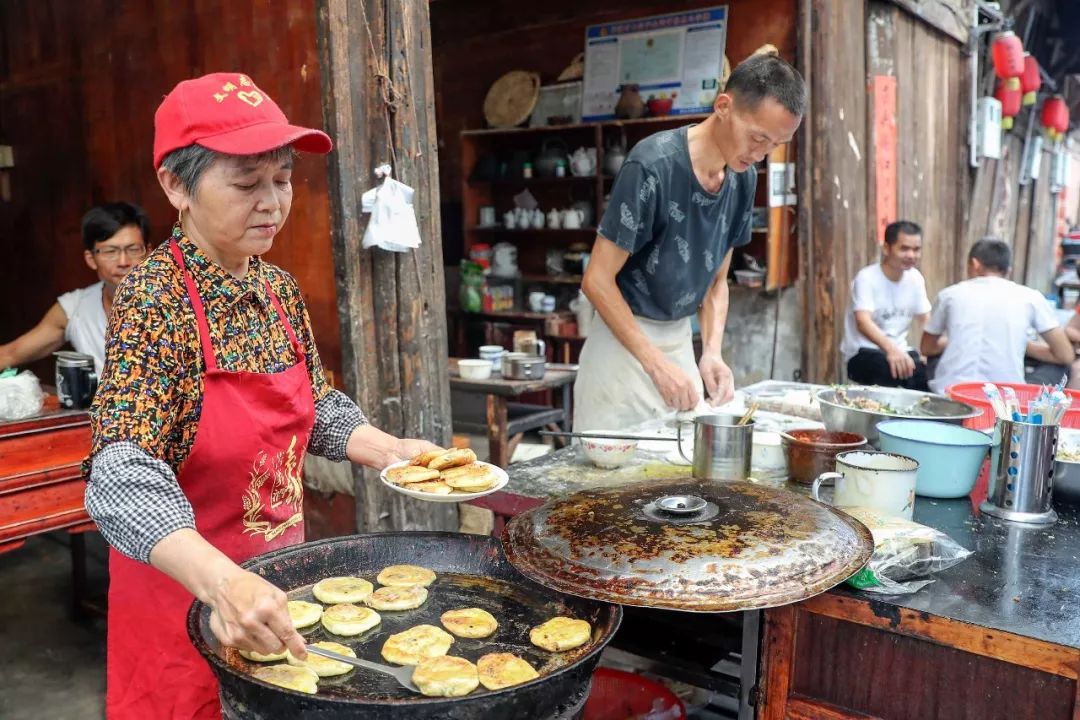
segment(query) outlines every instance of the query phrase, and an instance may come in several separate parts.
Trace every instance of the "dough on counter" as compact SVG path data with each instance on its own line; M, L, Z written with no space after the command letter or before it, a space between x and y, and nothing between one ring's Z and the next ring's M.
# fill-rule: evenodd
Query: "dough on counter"
M479 658L477 665L479 680L488 690L497 690L530 681L539 677L538 673L529 663L517 656L509 653L489 653Z
M436 579L436 575L431 569L413 565L393 565L385 568L379 573L376 579L380 585L392 587L402 587L417 586L426 587L432 584Z
M563 616L558 616L530 630L530 641L535 645L543 649L554 652L561 652L579 647L587 643L591 638L591 625L586 621Z
M440 471L454 467L467 465L476 462L477 458L475 452L467 448L449 450L428 463L429 468Z
M289 614L293 622L294 628L299 629L305 628L318 623L321 617L323 610L322 606L318 604L305 601L293 600L287 602Z
M422 624L388 637L381 650L382 657L388 662L403 665L416 665L423 660L446 655L454 641L453 637L443 630L432 625Z
M378 589L365 601L368 606L377 610L386 611L403 611L418 608L427 600L428 592L426 588L417 586L409 587L383 587Z
M338 577L325 578L317 583L312 587L312 593L320 602L330 605L344 603L362 603L374 590L373 584L366 580L355 577L342 576Z
M323 627L332 634L342 636L354 636L359 635L375 627L381 623L381 618L378 613L369 608L345 603L331 606L324 611L321 620Z
M494 633L498 626L496 618L488 611L478 608L451 609L441 615L441 622L447 630L458 637L475 639L488 637Z
M262 666L255 669L251 672L252 677L277 686L304 693L313 694L317 692L319 677L314 670L306 667L301 667L285 664Z
M439 697L460 697L468 694L477 688L479 684L477 667L464 658L449 656L442 656L423 660L416 667L412 676L413 681L424 696Z
M353 670L354 666L343 662L323 657L309 652L306 661L300 661L288 652L287 659L289 665L311 669L320 677L330 677L343 675ZM355 652L347 646L331 641L320 641L311 645L343 655L356 658Z

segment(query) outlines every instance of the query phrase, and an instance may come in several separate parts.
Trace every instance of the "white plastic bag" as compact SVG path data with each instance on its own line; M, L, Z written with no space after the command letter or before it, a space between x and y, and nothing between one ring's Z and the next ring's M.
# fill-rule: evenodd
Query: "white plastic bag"
M0 378L0 420L16 420L40 414L44 401L44 395L37 377L31 371L23 371L13 376Z
M365 250L376 247L393 252L404 252L419 247L421 241L413 207L414 189L390 177L391 169L390 165L382 165L375 169L376 175L384 179L380 185L364 193L362 197L362 212L371 214L371 218L364 235L362 245Z

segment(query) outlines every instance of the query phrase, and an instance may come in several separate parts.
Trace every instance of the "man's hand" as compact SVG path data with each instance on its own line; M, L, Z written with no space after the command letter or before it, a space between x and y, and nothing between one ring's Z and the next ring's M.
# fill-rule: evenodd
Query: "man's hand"
M648 375L668 406L679 411L690 410L694 409L699 401L699 397L696 385L692 378L677 365L662 354L658 354L657 358L644 366Z
M911 378L915 371L915 363L909 354L894 346L886 354L886 359L888 363L892 377L899 380L903 380Z
M398 457L398 461L403 460L409 460L425 452L439 448L436 445L426 440L405 438L397 440L397 446L394 452Z
M277 653L286 648L298 659L306 658L305 641L295 630L287 608L287 597L285 593L258 575L234 566L235 570L226 573L215 585L208 602L212 610L210 622L211 630L222 644L265 654Z
M699 363L699 368L710 404L714 405L721 405L731 400L734 395L734 381L732 372L729 367L718 353L704 353Z

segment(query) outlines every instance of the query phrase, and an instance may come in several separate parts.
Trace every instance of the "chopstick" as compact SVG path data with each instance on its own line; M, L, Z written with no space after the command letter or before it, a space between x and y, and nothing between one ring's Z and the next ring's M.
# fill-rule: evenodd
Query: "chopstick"
M759 402L753 401L748 408L745 414L740 419L737 424L739 426L743 426L747 424L759 407Z

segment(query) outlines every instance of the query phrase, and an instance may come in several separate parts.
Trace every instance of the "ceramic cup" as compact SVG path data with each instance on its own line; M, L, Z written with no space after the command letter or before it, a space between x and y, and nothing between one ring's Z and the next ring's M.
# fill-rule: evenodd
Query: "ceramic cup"
M494 206L489 205L480 207L479 216L479 225L482 227L490 227L496 225L496 210Z
M492 368L494 372L501 372L502 366L502 359L507 351L502 346L496 345L484 345L479 348L479 359L490 360L492 363Z
M830 482L836 485L832 504L837 507L868 507L884 515L912 520L916 480L919 463L912 458L891 453L856 450L836 455L836 472L823 473L813 482L812 495L815 500L822 501L819 492L822 485Z
M549 313L554 311L556 306L556 298L551 295L544 295L541 305L543 312L547 312Z
M528 300L530 309L534 312L544 312L543 308L545 296L545 293L540 291L534 291L529 293Z

